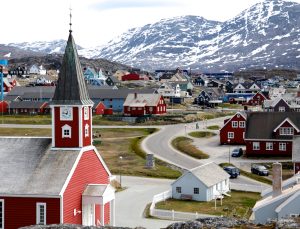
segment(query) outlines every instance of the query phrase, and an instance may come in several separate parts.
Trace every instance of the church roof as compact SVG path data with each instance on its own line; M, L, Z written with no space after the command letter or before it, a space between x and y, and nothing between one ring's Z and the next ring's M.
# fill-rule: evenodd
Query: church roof
M0 189L0 196L11 195L49 195L58 196L61 191L74 164L80 153L80 150L65 150L61 151L57 150L51 150L51 138L39 138L1 137L0 140L0 178L1 182Z
M92 105L93 103L89 96L80 62L76 47L76 45L72 35L71 29L70 32L62 63L56 88L52 102L52 104L57 105Z

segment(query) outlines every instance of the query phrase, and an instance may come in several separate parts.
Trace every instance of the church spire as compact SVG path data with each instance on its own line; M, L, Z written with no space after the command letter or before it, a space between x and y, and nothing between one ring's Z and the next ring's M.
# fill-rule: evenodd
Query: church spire
M53 105L91 105L94 103L90 100L87 88L77 51L75 42L72 35L72 27L71 29L72 24L71 17L72 19L71 8L70 10L70 21L69 25L70 25L69 35L62 63L56 88L52 102Z
M70 12L69 17L70 15L70 21L69 25L70 27L69 32L72 33L72 8L71 7L69 8Z

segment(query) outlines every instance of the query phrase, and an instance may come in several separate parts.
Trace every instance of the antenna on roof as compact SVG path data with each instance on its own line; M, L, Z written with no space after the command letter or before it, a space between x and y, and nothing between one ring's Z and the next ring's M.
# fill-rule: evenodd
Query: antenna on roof
M71 34L72 30L72 10L71 5L69 9L70 13L69 15L70 17L70 21L69 26L70 24L70 30L69 31Z

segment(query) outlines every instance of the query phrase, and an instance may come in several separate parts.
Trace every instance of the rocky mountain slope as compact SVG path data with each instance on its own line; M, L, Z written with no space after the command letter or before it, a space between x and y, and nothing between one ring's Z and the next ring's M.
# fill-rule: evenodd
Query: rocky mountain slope
M174 68L179 67L197 69L204 71L218 71L222 70L233 71L249 68L285 68L300 69L300 4L289 1L279 0L266 0L253 6L231 19L224 22L211 21L197 16L188 16L165 19L153 24L149 24L142 27L132 29L112 40L106 45L89 49L79 49L79 54L89 58L103 58L150 70L162 68ZM66 41L59 40L44 44L40 42L16 44L9 45L27 51L36 51L44 53L62 53Z
M200 17L189 16L164 20L157 23L130 30L101 49L98 56L132 65L151 68L174 67L180 66L185 67L190 67L194 69L219 70L223 70L232 71L237 69L262 67L269 68L300 68L300 4L292 2L280 0L267 0L251 7L230 20L223 23L206 20Z

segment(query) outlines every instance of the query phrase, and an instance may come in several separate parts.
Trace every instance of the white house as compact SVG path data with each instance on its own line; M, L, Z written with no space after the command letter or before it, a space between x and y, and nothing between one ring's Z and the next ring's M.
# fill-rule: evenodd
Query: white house
M299 175L296 175L287 181L282 183L282 172L280 163L273 163L273 189L262 192L263 199L256 202L255 206L253 208L253 213L250 219L257 223L265 224L269 219L279 219L294 216L300 216L300 204L299 206L300 198L300 190Z
M36 81L37 84L40 85L51 85L52 81L50 78L51 77L45 76L40 76Z
M35 64L31 66L29 70L29 74L39 74L39 69Z
M184 173L184 174L171 184L172 188L172 197L175 199L191 199L197 201L209 201L221 195L225 194L230 191L229 186L229 179L230 177L228 173L224 171L221 167L216 164L212 162L207 164L197 167Z
M41 65L39 67L39 74L42 75L46 75L47 74L47 70Z

